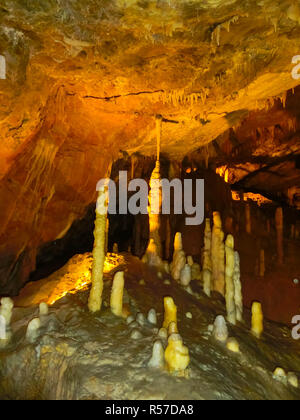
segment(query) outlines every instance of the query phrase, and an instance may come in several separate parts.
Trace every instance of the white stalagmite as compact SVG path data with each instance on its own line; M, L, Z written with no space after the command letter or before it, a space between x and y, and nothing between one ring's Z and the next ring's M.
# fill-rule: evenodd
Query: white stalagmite
M33 318L29 323L27 327L26 338L31 343L35 341L38 335L39 331L41 327L41 322L39 318Z
M117 272L114 277L113 282L110 301L111 311L113 314L119 317L123 317L123 304L124 282L124 272Z
M212 234L211 230L210 219L208 218L207 217L206 221L204 237L204 241L203 264L203 284L204 292L209 298L211 294L212 282L212 269L211 252Z
M49 312L49 308L47 303L42 302L39 306L39 310L40 316L47 316Z
M148 363L148 367L155 369L163 369L164 367L165 362L164 361L164 348L162 343L160 340L156 340L154 343L152 353L152 357Z
M218 315L214 323L213 330L213 335L216 340L221 342L226 343L226 342L228 338L228 330L225 319L221 314L219 317Z
M235 299L235 295L234 278L233 280L235 262L234 251L234 239L232 235L228 235L226 239L225 249L226 253L226 267L225 274L226 292L225 296L226 302L227 315L227 319L231 324L236 325L236 312Z
M283 209L281 208L277 208L275 218L276 225L277 239L277 250L278 262L281 266L283 263Z
M236 320L240 322L244 321L243 320L243 304L242 287L240 277L240 258L239 253L235 250L234 257L234 272L233 277L235 293L235 298L234 296L236 311Z
M178 232L175 237L174 244L174 248L173 261L171 265L171 274L173 278L177 281L179 282L182 269L185 267L186 263L186 258L182 245L182 236L180 232Z
M219 212L214 212L213 216L214 224L212 234L212 246L211 250L212 268L212 275L214 290L225 296L225 256L224 233L222 230L222 224L221 217Z
M148 322L149 322L154 325L157 325L157 314L155 309L153 308L149 310L147 318Z
M186 264L184 268L182 270L180 276L180 282L182 286L187 287L190 283L192 279L192 273L191 266L188 264Z
M12 312L14 305L14 304L11 298L3 298L1 299L0 316L2 316L5 320L7 328L9 326L11 322Z
M94 313L101 310L102 303L103 281L103 272L105 260L106 225L107 214L106 199L106 188L108 187L103 186L99 191L96 209L96 215L94 235L93 263L92 270L92 286L89 298L88 306L90 311Z

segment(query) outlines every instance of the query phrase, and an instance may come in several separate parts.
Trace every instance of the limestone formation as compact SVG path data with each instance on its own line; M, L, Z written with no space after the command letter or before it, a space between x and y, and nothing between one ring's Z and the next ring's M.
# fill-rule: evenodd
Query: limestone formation
M148 363L148 367L154 369L163 369L165 364L164 357L164 348L161 341L160 340L156 340L154 343L152 352L152 356L149 362Z
M165 297L164 300L164 317L163 328L165 328L168 330L170 324L173 322L177 325L177 308L172 297Z
M234 271L233 275L234 289L235 294L234 298L236 311L236 320L240 322L244 321L243 320L243 305L242 286L240 276L240 258L239 253L235 250L234 257Z
M149 310L147 318L149 320L147 321L154 325L157 325L157 314L155 309L153 308Z
M205 294L210 298L212 286L212 261L211 256L212 236L211 227L209 218L206 219L204 238L203 262L203 289Z
M111 293L110 304L111 310L113 314L119 317L123 317L123 304L124 282L124 272L117 272L114 277L113 282Z
M214 323L213 333L213 337L218 341L223 342L221 343L226 343L226 342L228 338L228 329L224 317L220 315L221 316L217 316Z
M10 325L11 321L14 304L11 298L3 298L1 299L0 316L2 316L5 320L7 328Z
M258 338L261 338L264 329L263 324L263 316L262 307L260 303L255 301L252 305L252 324L251 331L254 336Z
M192 273L191 266L188 264L187 263L181 271L180 277L180 281L181 285L185 287L189 286L190 283L192 279Z
M185 254L183 250L182 241L182 236L180 232L178 232L175 237L174 244L174 248L173 261L171 265L171 273L172 277L177 281L180 281L181 270L182 271L186 264L186 258Z
M222 230L222 223L220 213L214 212L213 216L214 224L212 234L212 245L211 249L212 267L212 274L213 286L214 290L218 292L224 296L225 294L225 256L224 233Z
M226 239L225 247L226 255L226 269L225 274L226 292L225 296L226 302L227 315L227 319L231 324L236 325L236 316L235 293L235 289L233 276L234 276L235 259L234 250L234 239L232 235L228 235Z
M39 318L33 318L29 323L27 327L26 338L29 342L33 343L37 338L38 337L41 326L41 322Z
M176 375L180 376L184 376L187 368L190 362L189 351L187 347L183 345L182 339L179 334L172 334L168 340L168 345L165 351L165 359L169 372Z
M88 305L91 312L95 313L101 310L102 303L103 281L103 273L105 258L106 225L107 214L106 203L106 197L107 187L103 186L99 191L96 210L96 215L94 235L93 263L92 272L92 287L90 293Z

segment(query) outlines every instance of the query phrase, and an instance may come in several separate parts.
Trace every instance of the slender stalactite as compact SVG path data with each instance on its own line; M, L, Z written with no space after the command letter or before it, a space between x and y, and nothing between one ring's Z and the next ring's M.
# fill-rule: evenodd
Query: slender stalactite
M106 190L107 192L107 187L103 186L99 191L96 209L96 216L94 234L93 264L92 269L92 286L89 298L88 307L91 312L97 312L101 310L102 303L103 281L103 272L105 260L105 245L106 239L107 217L106 199L107 197Z

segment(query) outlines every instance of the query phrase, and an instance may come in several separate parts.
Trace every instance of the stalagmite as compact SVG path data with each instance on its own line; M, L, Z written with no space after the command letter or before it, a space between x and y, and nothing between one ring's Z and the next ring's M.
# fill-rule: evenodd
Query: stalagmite
M117 272L114 277L113 282L110 301L111 312L115 315L119 317L123 317L123 304L124 282L124 272Z
M224 296L225 294L225 252L224 237L224 233L222 230L222 223L220 214L215 211L213 215L214 223L212 234L212 246L211 250L212 266L212 274L213 280L214 290L218 292Z
M40 328L41 326L41 322L39 318L33 318L29 323L27 327L26 338L31 343L35 341L39 333Z
M163 369L165 364L164 359L164 348L162 343L160 340L156 340L154 343L152 352L152 356L149 362L148 363L148 367L155 369Z
M262 279L265 275L265 252L262 248L262 250L260 250L260 277L262 277Z
M289 372L287 376L287 380L288 382L292 387L297 388L299 387L299 382L297 377L295 373L293 372Z
M233 279L235 262L234 251L234 239L232 235L228 235L226 239L226 243L225 247L226 253L226 269L225 273L226 291L225 297L226 301L227 319L231 324L236 325L236 315L235 298L235 294L234 281Z
M49 312L49 308L47 303L42 302L39 306L39 310L40 316L47 316Z
M163 338L161 339L167 340L168 338L168 332L166 328L160 328L159 332L158 333L158 337Z
M149 229L150 235L149 246L146 252L146 256L151 255L152 253L152 256L148 262L152 265L162 265L161 256L162 258L162 247L160 235L161 219L160 217L162 200L162 192L160 183L161 179L160 172L160 152L161 142L162 122L162 118L160 115L156 117L157 150L157 158L155 167L152 173L150 181L149 204L148 208L149 220ZM155 252L157 257L156 259L153 258L153 252Z
M213 335L216 340L224 343L227 341L228 337L228 329L224 317L220 315L219 317L218 315L214 323L213 330Z
M212 282L212 269L211 252L212 234L211 230L210 219L208 218L207 217L206 221L204 237L204 241L203 262L203 286L204 292L209 298L211 294Z
M186 264L184 268L181 271L180 278L180 282L182 286L187 287L190 283L192 279L192 273L191 266L187 264Z
M178 333L177 323L176 322L172 322L169 324L168 331L168 336L172 335L173 334L178 334Z
M263 316L262 307L260 303L255 301L252 305L252 325L251 330L252 334L258 338L262 337L263 329Z
M113 252L114 254L118 254L119 250L118 249L118 244L116 243L114 243L113 248Z
M176 375L180 376L184 376L187 368L190 362L189 351L187 347L183 345L182 339L179 334L172 334L168 340L168 345L165 352L165 359L167 366L169 372Z
M252 230L251 217L251 208L249 203L246 203L245 210L246 228L246 232L249 234L251 234Z
M93 255L92 278L92 286L89 298L88 306L90 311L95 313L101 310L102 303L103 281L103 272L105 260L105 251L106 229L107 208L106 207L106 188L104 185L99 191L96 209L96 215L94 235L95 240L94 243Z
M9 326L11 322L12 315L12 311L14 306L14 304L11 298L3 298L1 299L0 316L2 316L4 318L6 323L6 327L10 327Z
M143 313L139 312L136 316L136 321L139 325L143 327L144 326L146 321L145 317Z
M239 345L238 341L234 338L229 338L227 341L226 345L227 349L234 353L239 353L240 351Z
M168 330L170 324L174 321L177 326L177 308L172 297L165 297L164 300L164 318L163 327L167 329Z
M276 213L275 219L277 236L277 250L278 262L281 266L283 263L283 212L282 208L277 208Z
M192 256L188 256L187 259L187 264L191 267L192 267L194 263L193 258Z
M277 367L274 372L273 374L273 378L278 381L284 384L287 384L287 377L286 373L283 368Z
M177 281L179 282L182 269L185 267L186 263L186 258L182 245L182 237L181 233L178 232L175 237L174 244L174 248L173 261L171 265L171 274L173 278Z
M234 300L235 300L236 314L236 320L240 322L244 321L243 320L243 301L242 290L242 286L240 278L240 258L239 253L235 250L234 257L234 269L233 278L235 295Z
M200 265L198 263L194 263L192 267L191 268L191 274L192 280L197 280L195 281L201 282L202 280L202 274Z
M147 318L149 320L147 321L154 325L157 325L157 317L156 310L153 308L149 310Z

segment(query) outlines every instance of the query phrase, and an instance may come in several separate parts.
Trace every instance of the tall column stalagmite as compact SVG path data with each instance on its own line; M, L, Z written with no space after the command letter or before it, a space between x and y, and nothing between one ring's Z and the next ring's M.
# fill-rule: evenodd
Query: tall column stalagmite
M242 286L240 278L241 277L240 272L240 258L239 253L235 250L234 257L234 272L233 276L234 286L235 296L236 318L237 321L242 322L243 320L243 301L242 290Z
M213 286L214 290L218 292L224 296L225 294L225 256L224 233L222 230L222 224L221 217L219 212L214 212L213 216L214 224L212 234L212 246L211 250L212 266L212 270Z
M96 209L96 216L94 234L93 264L92 269L92 286L89 298L88 306L90 311L95 313L101 310L102 303L103 281L103 272L105 260L105 246L106 238L107 216L107 208L106 204L107 196L106 192L108 187L104 186L99 190L99 192Z
M211 249L212 234L211 230L210 219L208 218L207 217L206 221L204 237L204 241L203 264L203 284L204 292L209 298L211 294L212 280L212 272Z
M226 239L225 247L226 255L226 268L225 272L226 294L225 294L227 313L227 318L230 323L234 325L236 324L236 313L235 298L235 294L234 279L233 279L235 263L234 250L234 239L232 235L228 235Z

